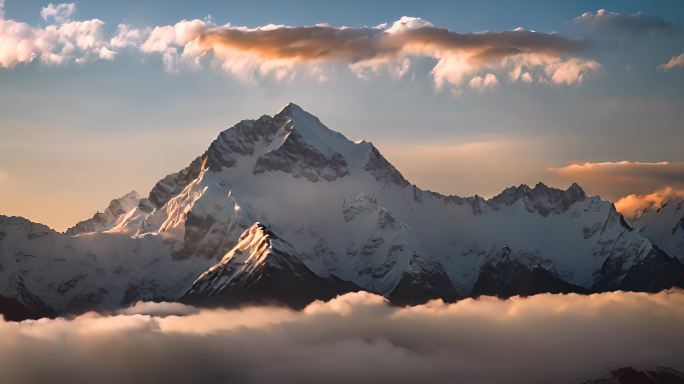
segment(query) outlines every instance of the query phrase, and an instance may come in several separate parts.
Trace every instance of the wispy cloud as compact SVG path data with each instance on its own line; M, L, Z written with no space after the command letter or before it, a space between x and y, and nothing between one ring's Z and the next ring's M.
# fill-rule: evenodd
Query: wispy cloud
M661 69L664 70L669 70L673 69L677 67L684 67L684 53L681 54L673 57L667 62L658 67Z
M669 22L657 16L640 12L629 14L622 14L602 9L600 9L595 12L586 12L574 19L575 23L586 28L602 33L608 33L620 35L670 35L679 32L678 28Z
M46 21L52 19L58 23L62 23L68 21L70 17L76 10L75 3L66 3L55 5L49 2L48 6L42 8L40 14L42 18Z
M618 162L583 163L571 164L563 167L547 169L550 173L566 181L577 181L588 190L594 193L598 193L607 198L616 199L629 194L644 194L669 186L676 188L684 188L684 162L639 162L622 161Z
M178 315L162 316L133 314L109 316L88 314L72 319L41 320L16 323L0 322L0 335L4 348L0 349L0 369L6 382L17 383L40 382L98 383L183 382L299 383L304 382L355 383L376 382L408 383L418 381L433 383L475 382L482 383L576 383L602 376L611 369L628 365L649 367L657 365L684 366L684 292L674 291L655 294L615 292L588 296L574 295L539 295L527 298L465 300L452 304L433 302L419 307L397 308L389 306L382 297L366 293L347 294L329 302L316 302L300 312L270 307L183 311Z

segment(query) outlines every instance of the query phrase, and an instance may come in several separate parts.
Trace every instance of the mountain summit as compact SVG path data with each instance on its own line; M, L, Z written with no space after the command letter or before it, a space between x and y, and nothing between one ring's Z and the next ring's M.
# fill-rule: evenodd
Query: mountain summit
M296 306L343 291L361 289L379 293L398 304L413 304L436 298L450 300L483 293L504 296L552 291L587 292L621 289L657 290L683 284L681 260L663 251L626 223L610 202L588 195L575 183L564 191L543 185L510 187L494 198L447 196L421 189L412 184L369 142L354 143L293 103L274 115L241 121L220 133L204 152L183 169L159 180L145 199L132 193L113 201L105 212L78 224L63 234L20 218L0 217L0 295L33 307L16 288L21 278L23 290L60 314L96 308L114 308L138 300L183 300L205 304L238 304L242 301L277 301Z

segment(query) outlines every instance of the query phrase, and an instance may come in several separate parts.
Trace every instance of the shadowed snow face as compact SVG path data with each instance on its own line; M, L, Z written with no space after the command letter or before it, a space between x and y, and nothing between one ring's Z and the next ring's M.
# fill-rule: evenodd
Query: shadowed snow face
M398 382L557 383L576 383L605 374L608 370L627 365L640 366L668 365L680 368L684 366L684 291L673 291L656 294L611 293L586 296L545 294L528 298L467 300L448 305L438 302L404 309L389 307L381 297L366 293L348 294L326 303L315 302L301 312L269 307L259 307L236 310L198 310L173 304L140 303L118 315L106 316L88 314L69 320L62 319L0 324L0 369L6 382L136 383L142 382Z

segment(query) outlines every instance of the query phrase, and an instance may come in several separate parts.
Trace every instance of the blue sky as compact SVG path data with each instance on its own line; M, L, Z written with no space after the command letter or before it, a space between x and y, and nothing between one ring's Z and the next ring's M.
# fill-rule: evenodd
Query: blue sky
M145 1L125 0L113 2L88 0L76 3L80 19L98 18L113 25L125 20L135 24L160 25L174 23L181 19L203 18L210 14L219 22L227 22L254 27L269 23L279 23L291 25L305 25L323 22L337 25L370 26L393 21L407 15L424 18L436 24L461 32L510 29L520 26L545 31L560 31L570 20L584 12L605 9L621 13L643 12L658 15L679 26L684 25L684 5L679 1L636 1L632 0L592 1L581 0L573 1L497 1L493 0L473 1L366 1L352 0L344 2L317 1L313 0L285 2L274 0L248 2L244 1ZM12 1L8 0L5 9L6 16L31 23L41 23L39 11L50 2L31 0Z
M684 187L684 66L661 67L684 51L684 3L677 1L653 1L404 2L386 1L333 3L316 1L191 2L81 1L41 18L46 1L5 1L3 25L21 23L35 32L1 32L0 49L0 102L0 213L21 215L62 228L103 208L111 198L135 188L144 194L161 177L181 168L202 151L219 132L240 120L273 113L292 100L350 138L372 140L409 179L420 186L444 193L492 195L509 185L542 181L561 187L578 180L590 192L614 199L629 193L644 193L668 186ZM339 26L350 26L373 46L403 15L430 22L433 31L447 31L449 41L435 41L438 52L415 44L416 30L406 27L408 37L392 55L375 52L356 73L357 51L324 53L322 60L298 56L294 65L284 51L263 44L255 51L237 50L249 56L248 67L220 67L233 59L216 54L224 46L235 47L230 37L236 25L257 28L273 23L300 27L328 22L327 32L339 35ZM99 46L70 54L37 44L23 61L6 55L19 52L16 36L35 44L45 29L95 19L101 20ZM178 27L178 21L194 19L202 23L200 34L215 31L220 39L196 66L184 61L183 52L191 52L191 44L144 48L156 26ZM460 51L463 36L482 31L484 44L506 49L497 33L524 28L514 48L525 50L525 67L532 79L512 78L519 55L477 63L471 49ZM117 36L119 23L141 32L139 40L116 48L110 39ZM163 48L177 51L171 66L163 65ZM455 65L463 56L472 61L467 71ZM273 61L279 64L265 75L257 71ZM368 32L359 28L384 24L388 26ZM559 70L565 66L580 66L580 72ZM575 19L587 11L592 13L584 21ZM437 74L441 62L446 69L442 77ZM587 163L587 168L570 168L566 166ZM246 31L245 39L257 35Z

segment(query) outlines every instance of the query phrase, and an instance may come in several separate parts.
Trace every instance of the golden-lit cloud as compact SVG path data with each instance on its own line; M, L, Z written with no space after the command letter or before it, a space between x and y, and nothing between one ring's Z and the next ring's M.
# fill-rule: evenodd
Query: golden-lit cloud
M90 313L71 319L47 319L17 323L0 321L0 370L7 383L58 382L78 383L204 382L281 383L321 382L331 383L410 382L448 383L461 382L525 384L532 383L577 383L602 376L613 369L629 365L643 367L663 366L684 367L684 294L681 290L655 294L616 292L586 296L541 294L527 298L514 297L508 300L485 297L448 304L438 301L415 307L399 308L389 306L382 297L363 292L344 295L328 302L315 302L302 311L271 307L252 307L240 309L190 310L170 304L139 303L130 313L107 316Z
M621 162L578 163L556 168L547 168L550 175L564 182L572 181L577 182L590 192L599 194L605 198L615 200L630 194L645 194L668 186L678 189L684 188L684 162L641 162L619 161Z
M492 85L496 76L490 72L495 71L514 75L508 76L509 81L539 82L561 84L575 84L583 81L589 73L595 72L599 67L598 62L580 57L586 46L584 42L570 39L557 34L539 33L522 29L500 32L457 33L418 18L404 17L392 24L368 28L335 27L325 24L310 26L298 26L268 25L256 28L238 27L230 25L217 26L201 20L182 21L174 25L156 26L139 48L144 52L160 54L167 70L177 70L178 66L200 67L207 62L242 79L250 80L258 76L271 76L280 80L291 76L303 67L319 67L324 64L348 65L356 74L378 73L384 70L402 75L406 73L412 58L426 57L436 61L431 73L437 87L449 85L457 88L470 82Z
M679 190L668 187L666 188L660 189L648 194L631 194L622 198L615 203L615 206L618 211L629 218L634 218L640 216L645 210L657 209L661 207L667 202L679 200L684 200L684 189Z
M677 67L684 67L684 53L681 54L673 57L667 62L658 67L661 69L664 70L669 70L673 69Z

